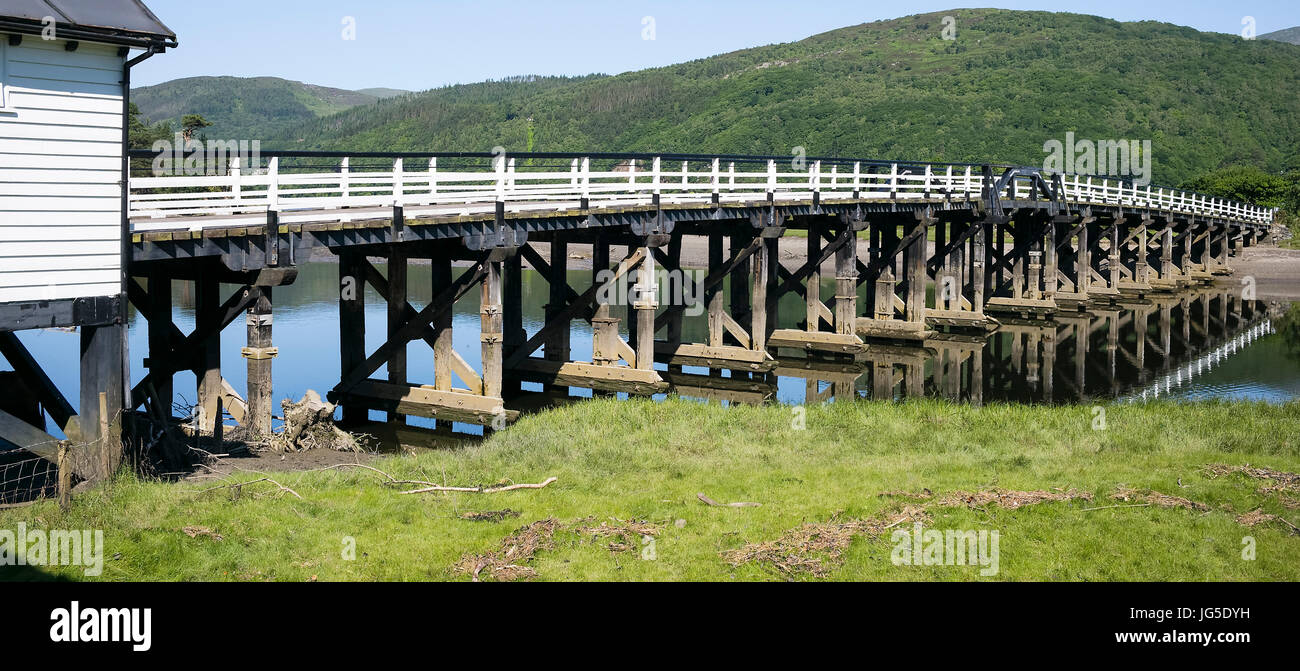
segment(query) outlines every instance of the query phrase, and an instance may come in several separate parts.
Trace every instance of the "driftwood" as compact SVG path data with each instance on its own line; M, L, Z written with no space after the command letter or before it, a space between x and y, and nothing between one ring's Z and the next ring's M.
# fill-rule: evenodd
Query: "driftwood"
M431 483L420 483L416 482L411 484L425 484L430 486L417 489L400 492L402 494L411 494L437 492L495 493L521 489L540 489L556 481L557 477L551 477L540 483L532 484L526 483L494 486L460 487L435 485Z
M736 502L723 504L716 501L707 496L703 493L697 493L697 498L708 506L723 507L733 507L737 508L746 507L758 507L762 504L755 502Z
M295 403L288 400L282 401L284 424L282 432L272 437L271 446L273 450L281 452L294 452L320 448L326 448L341 451L361 451L361 447L354 436L338 428L333 421L335 405L322 400L316 391L308 389L301 400Z

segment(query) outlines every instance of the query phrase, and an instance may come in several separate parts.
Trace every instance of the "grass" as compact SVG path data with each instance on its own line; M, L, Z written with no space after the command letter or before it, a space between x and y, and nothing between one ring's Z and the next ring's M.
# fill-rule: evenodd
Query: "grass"
M1094 430L1094 408L997 405L975 408L938 401L836 403L806 408L806 430L793 428L796 410L782 406L721 408L693 402L605 399L531 415L479 446L390 457L370 463L396 477L457 484L559 480L545 489L486 494L400 495L371 472L357 469L276 474L275 478L304 497L274 496L268 483L250 484L236 501L224 490L198 494L213 482L160 483L124 476L104 488L78 496L67 514L51 502L0 512L0 528L104 529L106 580L465 580L454 567L465 554L492 551L510 533L535 520L642 520L660 524L652 561L562 529L529 565L541 580L767 580L791 578L764 564L729 565L720 554L752 542L770 541L805 522L868 518L895 504L881 492L1075 488L1093 493L1094 501L1051 502L1020 508L933 508L929 528L1000 531L1000 574L982 579L976 566L894 566L889 538L856 537L828 577L832 580L1120 580L1293 579L1300 577L1300 539L1280 523L1246 528L1234 518L1257 507L1295 522L1294 495L1260 493L1263 482L1238 474L1213 478L1203 472L1205 464L1224 463L1300 472L1300 402L1277 406L1244 403L1105 405L1105 430ZM1109 497L1120 486L1149 489L1210 505L1209 513L1155 506L1085 510L1120 503ZM522 515L497 522L463 521L461 513L509 508ZM761 501L757 508L706 507L695 498L699 491L721 502ZM82 578L79 567L37 574L9 572L9 577ZM211 527L223 540L181 533L187 525ZM1257 559L1242 560L1244 536L1256 538ZM356 539L356 560L341 558L346 536Z

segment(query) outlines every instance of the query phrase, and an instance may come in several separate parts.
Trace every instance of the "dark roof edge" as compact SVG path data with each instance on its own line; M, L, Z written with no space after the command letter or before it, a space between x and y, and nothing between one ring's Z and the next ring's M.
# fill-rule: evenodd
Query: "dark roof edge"
M174 36L130 31L120 29L80 26L58 22L56 25L59 38L65 40L95 42L133 47L162 49L178 47L178 42ZM13 17L0 17L0 32L36 35L40 35L45 26L41 22Z

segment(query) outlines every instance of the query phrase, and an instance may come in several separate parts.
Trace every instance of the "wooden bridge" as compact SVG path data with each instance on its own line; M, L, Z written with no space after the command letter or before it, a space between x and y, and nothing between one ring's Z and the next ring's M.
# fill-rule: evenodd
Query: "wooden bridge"
M777 368L782 348L834 360L921 344L937 334L981 333L1049 320L1067 325L1083 311L1155 303L1230 273L1229 258L1267 235L1274 211L1179 190L1014 166L694 155L267 152L264 166L240 165L239 159L207 161L204 176L131 175L129 196L131 276L127 296L149 322L148 376L134 387L128 406L170 408L173 373L193 369L199 381L200 430L212 431L223 408L260 433L271 429L272 287L293 282L297 266L328 252L339 259L340 374L332 392L349 421L364 421L370 409L385 411L391 420L413 415L499 428L517 415L520 382L639 394L664 392L685 365L732 371L732 387ZM679 270L685 237L706 239L709 263L702 280L678 274L704 305L705 342L682 342L685 300L660 305L656 268ZM220 377L219 333L246 312L249 383L246 401ZM452 304L477 288L480 296L482 367L470 366L452 347ZM523 326L520 276L525 262L550 284L545 324L530 334ZM365 350L364 283L387 303L387 339L376 351ZM170 321L172 281L194 282L197 328L185 335ZM407 265L412 258L432 263L434 300L420 310L408 303ZM592 281L573 287L566 279L570 245L591 245ZM806 256L794 268L780 263L777 241L794 229L805 237ZM588 321L594 334L591 360L575 361L569 341L574 320ZM778 300L790 292L805 300L799 328L776 328ZM627 324L611 317L611 288L630 281ZM433 356L411 367L405 346L414 340L428 343ZM820 280L833 267L835 294L823 298ZM136 151L134 163L157 165L168 157ZM242 286L231 296L220 295L220 282ZM374 257L386 261L386 274L370 262ZM549 243L544 255L530 244Z
M1014 166L886 162L854 159L684 155L268 152L229 156L245 147L213 142L197 152L127 154L132 66L178 45L176 35L137 0L56 3L34 0L0 6L0 215L0 354L13 370L0 373L0 487L6 459L31 464L63 454L76 477L93 480L117 470L123 441L143 409L164 425L171 421L175 373L194 371L200 400L194 429L218 434L226 412L257 435L271 431L274 288L295 281L298 264L338 257L340 372L331 393L351 422L382 410L391 421L414 415L500 427L535 399L521 393L523 382L542 383L545 397L567 397L571 385L606 392L653 393L669 389L739 402L765 398L775 375L809 379L809 400L852 395L865 369L876 397L923 390L926 352L938 354L934 383L956 390L962 378L984 380L977 389L1020 383L973 355L985 334L1000 328L1012 338L1012 365L1028 382L1051 384L1049 345L1087 352L1101 314L1113 334L1122 322L1140 335L1107 351L1141 358L1149 350L1172 366L1176 351L1196 351L1193 314L1201 317L1200 333L1254 322L1255 302L1197 290L1228 271L1231 256L1267 235L1274 211L1178 190ZM15 332L44 327L79 329L79 404L65 398ZM482 365L473 367L452 348L452 304L478 290ZM220 336L241 315L246 317L248 384L242 394L221 376ZM524 329L521 278L525 262L550 284L544 326ZM661 305L657 269L681 270L683 242L696 237L707 250L704 275L672 274L673 298ZM386 341L374 351L365 350L365 286L387 303ZM408 263L414 258L432 263L432 302L418 309L408 301ZM171 320L173 282L192 282L197 325L187 334ZM132 357L127 348L127 303L148 319L148 352ZM568 284L569 246L590 247L591 281ZM591 355L575 361L571 326L580 319L594 334ZM783 265L779 241L802 234L803 262ZM778 314L779 298L797 294L805 307L793 318ZM686 319L704 319L701 342L686 342ZM73 450L46 431L47 417L83 449ZM426 342L433 355L408 363L408 344ZM132 360L143 362L148 374L130 389ZM1158 313L1157 342L1147 342L1147 317ZM1175 309L1184 337L1170 341ZM823 297L823 275L835 288Z

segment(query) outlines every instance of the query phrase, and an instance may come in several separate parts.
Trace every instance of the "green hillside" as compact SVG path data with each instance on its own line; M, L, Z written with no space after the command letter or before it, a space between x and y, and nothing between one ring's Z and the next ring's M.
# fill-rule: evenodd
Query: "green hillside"
M170 120L177 123L183 114L198 113L214 124L204 131L209 137L227 139L265 139L306 121L336 113L356 106L373 104L378 99L401 93L380 94L330 88L270 77L245 78L233 77L194 77L170 81L159 85L133 89L132 98L145 118L155 122ZM373 91L394 92L390 88Z
M1044 142L1075 130L1079 139L1129 139L1153 141L1155 181L1173 184L1227 164L1246 163L1274 172L1285 167L1300 139L1300 47L1267 40L1252 40L1155 22L1124 23L1086 15L995 10L955 10L848 27L793 43L765 46L670 66L609 77L529 78L445 88L389 100L296 125L274 144L299 149L487 151L497 144L516 151L525 149L532 117L537 151L690 151L788 155L800 145L811 155L845 155L916 160L991 161L1042 164ZM956 17L956 40L941 39L946 14Z

